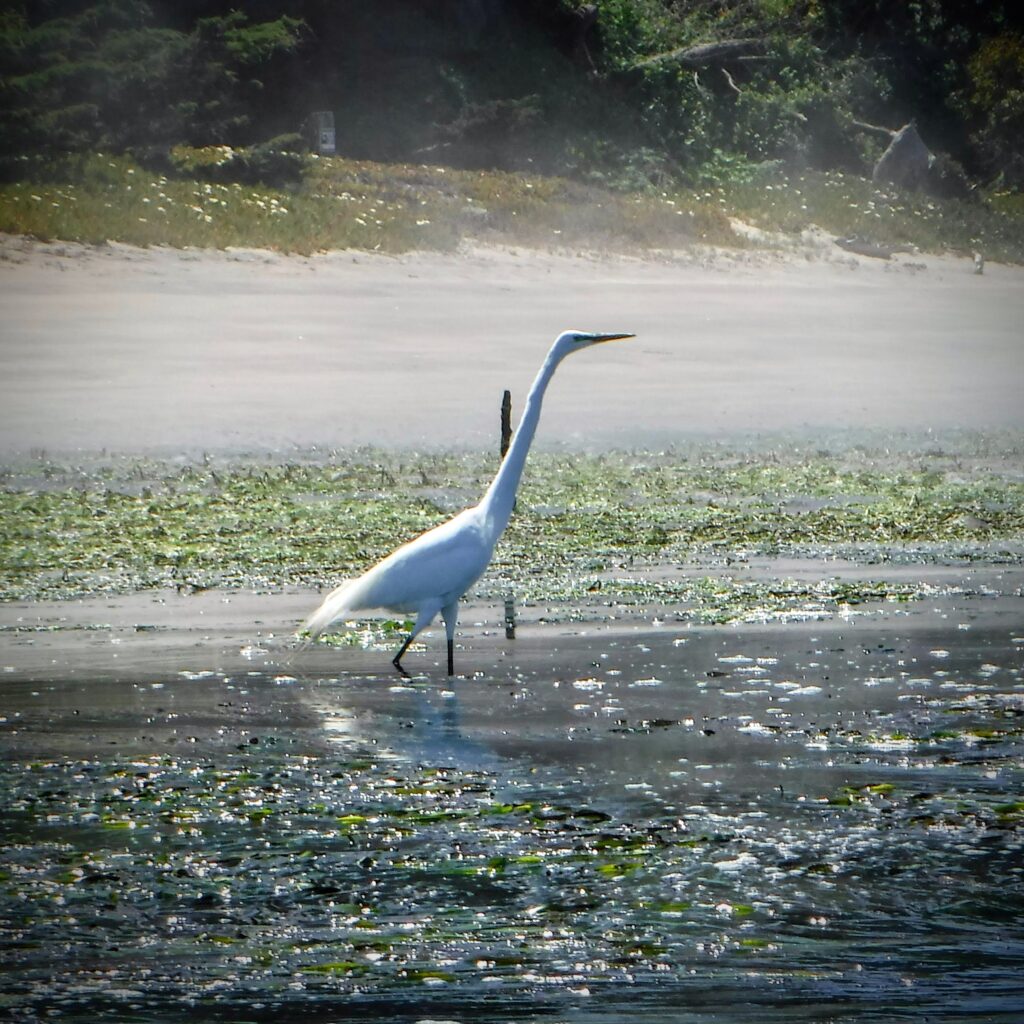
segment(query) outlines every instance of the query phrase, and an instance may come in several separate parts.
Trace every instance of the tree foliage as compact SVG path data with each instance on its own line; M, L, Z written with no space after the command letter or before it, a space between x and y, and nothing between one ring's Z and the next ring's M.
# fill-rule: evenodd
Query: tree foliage
M257 112L266 74L273 72L284 56L295 53L301 37L302 22L285 14L272 21L251 24L242 13L197 19L187 32L164 25L142 0L104 0L92 5L47 5L52 9L67 7L69 12L43 19L32 18L27 8L7 13L0 25L0 127L12 151L72 151L100 147L120 151L131 147L168 146L181 141L200 146L230 138L243 140L259 131Z
M960 95L963 107L971 118L975 128L973 137L980 157L989 173L1003 184L1017 188L1024 188L1024 33L1006 33L984 41L968 63L968 84Z
M691 0L602 0L596 6L573 0L381 0L371 4L316 0L249 0L241 12L235 0L22 0L0 13L0 128L7 153L170 148L173 144L248 146L298 129L311 110L334 111L340 152L356 158L555 172L633 186L722 174L743 175L767 160L803 167L865 171L885 143L856 122L898 127L915 117L929 146L953 156L976 175L1020 183L1024 39L1018 0ZM729 40L749 42L704 63L684 57L694 47Z

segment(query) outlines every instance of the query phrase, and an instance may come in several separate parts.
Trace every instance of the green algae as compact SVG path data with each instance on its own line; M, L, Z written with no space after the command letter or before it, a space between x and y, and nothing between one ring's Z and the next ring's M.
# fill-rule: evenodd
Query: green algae
M709 621L730 621L735 612L819 598L834 606L916 597L882 582L830 584L824 592L746 593L718 580L662 582L629 578L644 566L688 564L710 558L839 553L877 562L911 547L924 559L928 546L942 545L943 556L1015 559L1024 536L1024 486L1012 455L970 461L946 455L731 453L697 451L594 456L537 454L532 458L514 518L477 593L490 599L511 589L524 601L695 602ZM494 460L480 455L432 455L363 451L311 461L209 460L186 466L141 459L111 460L82 468L40 459L6 469L0 499L0 600L14 600L151 589L327 587L360 571L397 545L439 522L481 493L494 469ZM724 587L719 609L712 591Z

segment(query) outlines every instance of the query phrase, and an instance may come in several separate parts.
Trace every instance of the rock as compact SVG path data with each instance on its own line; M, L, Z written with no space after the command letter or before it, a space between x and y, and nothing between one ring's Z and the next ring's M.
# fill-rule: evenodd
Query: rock
M918 133L915 123L912 121L895 133L890 144L874 168L873 180L876 184L891 183L901 188L914 189L923 189L929 185L929 171L934 159Z

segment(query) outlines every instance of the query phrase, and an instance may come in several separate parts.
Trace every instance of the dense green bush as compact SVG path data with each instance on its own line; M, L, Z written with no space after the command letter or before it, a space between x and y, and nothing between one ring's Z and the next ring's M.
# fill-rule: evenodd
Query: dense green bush
M964 93L963 104L969 114L973 114L976 126L974 138L989 175L1003 185L1019 189L1024 187L1024 34L1007 33L987 40L980 46L968 64L969 84Z
M120 151L133 147L166 147L181 142L198 145L229 141L254 141L262 83L261 76L274 70L276 61L297 49L301 36L302 23L287 16L251 25L241 13L198 19L186 33L160 24L147 4L134 0L107 0L91 5L53 3L52 10L68 9L74 13L42 20L30 18L25 8L0 15L0 130L7 141L7 152L68 152L90 148Z
M339 152L352 158L563 174L634 188L704 180L771 160L789 168L867 172L886 144L883 135L856 122L897 128L915 117L927 144L977 176L1019 185L1024 113L1024 25L1017 0L705 0L603 0L594 7L581 0L375 0L373 4L327 3L322 0L177 0L23 0L6 4L0 16L0 127L6 155L128 149L154 166L174 145L226 145L246 152L219 169L245 180L288 181L302 167L261 141L297 129L311 110L335 111ZM686 57L687 48L727 40L750 40L735 54L703 62Z

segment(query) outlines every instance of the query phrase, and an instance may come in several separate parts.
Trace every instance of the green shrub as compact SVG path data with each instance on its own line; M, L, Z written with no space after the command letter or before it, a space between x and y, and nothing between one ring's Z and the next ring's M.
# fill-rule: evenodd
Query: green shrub
M34 22L24 13L9 12L0 17L0 130L6 149L17 153L60 152L99 148L118 152L133 147L169 147L176 143L206 144L240 137L252 128L266 75L300 44L303 23L286 15L253 25L238 11L221 18L198 19L189 32L161 25L148 5L134 0L105 0L101 4L83 5L76 13Z
M969 85L963 97L963 105L980 122L974 136L990 174L1003 185L1016 188L1024 188L1024 38L1021 34L1006 33L987 40L972 57L968 65Z

